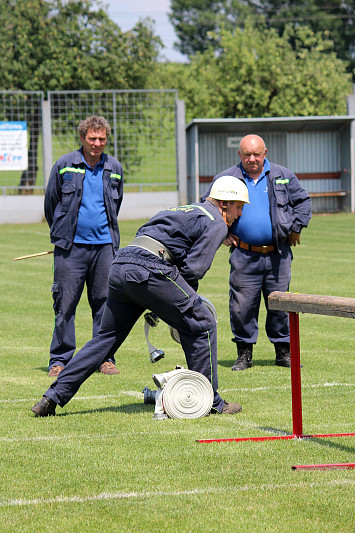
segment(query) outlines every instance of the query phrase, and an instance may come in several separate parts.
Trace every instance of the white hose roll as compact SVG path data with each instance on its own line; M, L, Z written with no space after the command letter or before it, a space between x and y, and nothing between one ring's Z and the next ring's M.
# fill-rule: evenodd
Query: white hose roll
M210 311L214 318L216 322L216 325L218 322L217 313L215 308L211 301L209 300L205 297L200 295L201 300L205 303L209 311ZM169 327L169 331L171 336L174 341L180 344L181 344L180 336L178 331L174 328L170 326Z
M206 416L210 413L212 407L214 395L211 384L205 376L197 372L184 369L172 376L163 387L162 394L162 402L164 410L169 417L173 419L190 418L200 418Z

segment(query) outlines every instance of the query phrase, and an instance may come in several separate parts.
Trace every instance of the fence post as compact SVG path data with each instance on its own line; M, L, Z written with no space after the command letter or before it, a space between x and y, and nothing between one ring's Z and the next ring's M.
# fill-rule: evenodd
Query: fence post
M114 151L114 157L119 160L118 151L118 147L117 143L118 133L117 112L117 107L116 94L114 91L112 95L113 101L113 120L112 131L113 135Z
M351 212L354 213L355 211L355 171L354 167L355 163L355 121L353 120L350 126L350 153L351 167L350 185L351 189L350 206ZM355 84L353 84L353 93L347 97L347 115L355 115Z
M187 185L186 162L186 142L185 119L185 104L183 100L176 99L175 103L176 145L176 167L178 186L179 204L184 206L187 202Z
M42 100L42 128L43 150L43 165L44 185L45 189L47 186L49 177L53 162L52 161L52 150L51 121L51 117L50 100Z

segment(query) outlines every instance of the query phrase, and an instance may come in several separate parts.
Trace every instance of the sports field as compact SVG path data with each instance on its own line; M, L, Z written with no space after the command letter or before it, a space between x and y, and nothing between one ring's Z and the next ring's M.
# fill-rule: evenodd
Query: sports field
M301 471L291 469L295 465L355 462L355 438L300 439L278 441L199 444L196 439L279 435L292 433L290 369L275 366L273 348L266 337L263 325L265 313L262 305L259 340L254 350L254 368L243 372L232 372L230 368L236 357L235 345L231 341L228 312L228 250L224 246L219 250L212 267L200 285L200 293L214 302L218 315L219 355L219 381L222 398L242 403L243 413L233 416L212 416L195 420L152 420L154 406L143 404L143 387L156 388L151 376L185 363L181 347L170 337L167 326L162 323L151 331L150 341L167 354L154 365L150 363L141 318L117 354L120 376L94 375L86 381L72 401L54 417L38 419L29 410L41 397L51 382L46 370L53 320L51 295L52 255L21 261L13 261L14 257L52 249L47 227L43 224L0 226L0 488L0 532L245 532L276 532L354 532L354 470ZM302 373L303 429L305 434L354 432L355 322L351 319L305 314L300 316L300 330ZM295 248L291 292L355 297L355 214L313 216L308 229L302 233L302 246ZM77 343L80 348L90 337L90 311L84 297L77 311ZM131 241L142 220L120 223L123 245Z

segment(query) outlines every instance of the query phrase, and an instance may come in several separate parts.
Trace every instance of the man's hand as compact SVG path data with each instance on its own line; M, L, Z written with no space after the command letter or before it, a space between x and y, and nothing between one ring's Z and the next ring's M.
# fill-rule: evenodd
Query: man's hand
M230 247L232 246L236 247L238 243L238 239L235 234L229 233L227 237L223 242L225 245Z
M290 246L295 246L298 244L300 244L300 234L292 231L290 235L287 237L288 243L289 241Z

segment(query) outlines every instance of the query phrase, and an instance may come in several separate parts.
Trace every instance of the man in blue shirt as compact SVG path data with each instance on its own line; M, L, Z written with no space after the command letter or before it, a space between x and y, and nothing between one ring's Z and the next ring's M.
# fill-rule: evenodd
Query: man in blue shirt
M86 282L89 303L92 311L94 337L98 332L108 292L107 280L114 253L119 249L119 231L117 218L122 200L123 188L123 174L121 165L115 158L104 153L107 137L111 131L110 126L104 117L92 116L81 122L78 128L82 147L78 150L60 157L52 169L45 195L45 214L50 230L51 241L54 245L54 280L52 288L55 316L55 324L50 348L49 377L57 377L71 359L76 349L75 332L75 313ZM105 374L118 374L113 355L101 364L99 370Z
M230 318L233 340L237 345L238 356L231 370L245 370L252 366L253 345L257 343L259 310L262 294L267 308L266 332L270 341L274 344L276 355L275 364L279 366L290 367L290 343L288 317L287 313L269 310L267 306L268 296L272 291L288 291L291 278L291 264L293 257L291 247L300 244L300 235L302 228L307 226L311 216L311 200L293 172L286 168L268 161L266 157L267 149L263 139L257 135L246 135L240 142L239 154L241 163L230 168L215 176L213 183L224 175L231 175L244 180L248 189L250 204L244 205L243 214L232 226L225 244L231 246L230 265ZM210 187L202 199L208 196Z
M218 393L217 360L217 327L215 318L197 293L199 281L211 266L215 253L228 234L228 228L242 213L242 206L248 203L248 192L244 182L226 175L216 183L205 203L175 207L161 211L139 229L133 242L116 253L109 276L109 293L99 333L83 347L66 367L32 410L39 417L55 415L56 405L65 406L82 384L105 358L112 355L124 341L138 319L147 308L170 326L178 331L189 369L201 373L211 382L214 393L212 411L221 414L235 414L243 410L239 404L225 402Z

